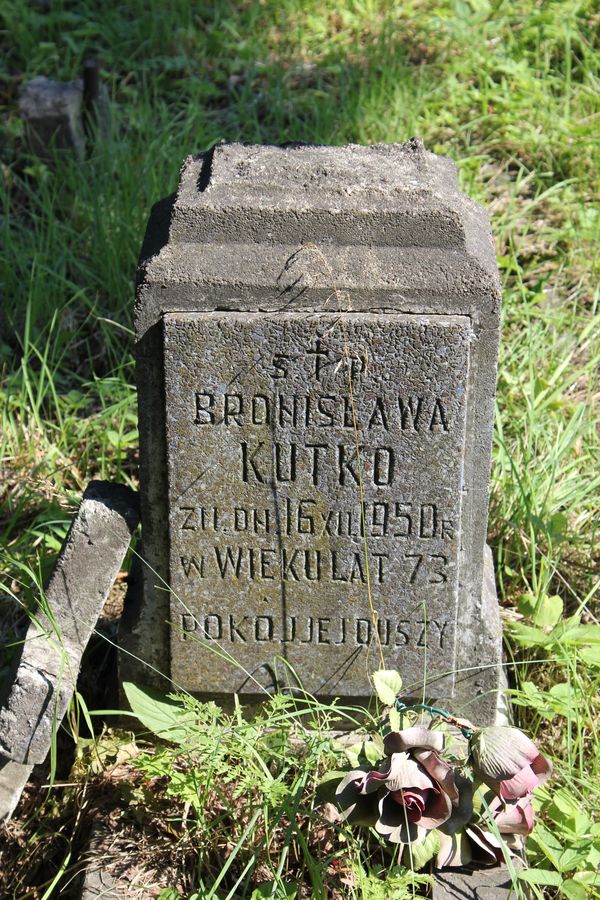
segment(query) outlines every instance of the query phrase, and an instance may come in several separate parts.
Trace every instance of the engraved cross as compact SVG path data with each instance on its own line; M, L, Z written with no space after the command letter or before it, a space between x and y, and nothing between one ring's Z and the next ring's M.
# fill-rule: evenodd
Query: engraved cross
M315 377L320 381L322 368L326 367L329 354L328 350L323 350L320 338L317 338L313 347L310 347L307 352L310 354L314 354L315 360Z

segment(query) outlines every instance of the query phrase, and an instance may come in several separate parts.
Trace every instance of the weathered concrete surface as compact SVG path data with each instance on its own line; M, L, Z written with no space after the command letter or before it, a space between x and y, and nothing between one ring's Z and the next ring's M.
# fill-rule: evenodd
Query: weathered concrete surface
M453 695L460 520L470 328L469 318L366 313L312 314L276 313L169 314L165 316L165 381L169 473L171 605L171 669L174 680L193 691L257 693L245 673L272 667L275 654L286 658L309 692L323 696L367 696L370 689L366 656L380 638L388 667L401 667L407 692L422 692L424 675L438 694ZM211 648L216 645L236 660L216 663ZM378 615L377 631L372 621L367 588ZM349 390L347 362L352 366L353 386Z
M484 554L483 581L480 598L462 610L459 616L460 630L457 646L457 669L455 677L455 689L457 701L451 705L458 715L482 724L484 715L486 722L501 725L509 724L510 715L506 691L508 684L503 664L502 645L502 626L500 618L492 552L486 543Z
M27 138L32 151L42 158L51 158L53 150L73 150L82 158L85 154L86 139L83 118L83 83L81 79L68 82L59 82L39 75L22 86L19 93L19 108L25 122ZM108 93L105 85L101 85L96 110L99 130L105 134L109 126L109 108Z
M0 712L0 755L17 763L30 765L43 762L49 750L53 729L60 724L75 688L81 657L128 548L132 533L138 522L137 495L127 487L98 481L88 486L58 559L39 609L26 634L14 681L4 706Z
M121 900L129 894L126 883L120 883L102 867L105 861L100 861L95 866L92 862L86 871L80 896L80 900L94 900L94 898L104 898L104 900Z
M500 289L487 217L483 209L459 193L454 164L425 151L418 140L402 145L338 148L295 145L281 148L222 144L209 153L185 161L178 194L157 205L150 222L140 264L136 319L136 349L139 404L143 538L145 559L144 600L133 611L123 635L125 646L168 677L172 663L168 622L177 622L175 600L166 589L176 575L173 568L192 557L193 538L181 521L177 541L186 539L185 554L168 537L177 476L171 457L198 462L208 445L198 422L194 443L167 432L173 394L168 384L173 375L164 362L169 313L188 313L205 322L229 314L240 323L240 334L249 333L258 316L268 314L283 324L285 314L345 314L345 323L362 314L385 320L406 317L418 324L447 317L469 323L468 360L454 386L465 388L465 437L459 498L458 543L447 560L456 570L456 597L449 596L449 618L454 617L452 603L457 601L456 633L461 635L453 709L466 705L478 721L495 720L500 653L498 612L482 589L499 315ZM430 497L414 495L411 463L396 486L376 494L391 503L434 501L442 469L431 471ZM403 398L403 375L388 366L373 374L368 391L377 397L376 378L399 398ZM231 476L226 471L188 504L185 496L178 499L179 506L220 507L219 483ZM193 430L196 396L204 392L202 357L197 357L198 379L184 386L189 428ZM239 376L219 386L220 396L239 393L238 382L249 363L237 347ZM329 582L314 585L315 607L321 602L322 618L329 618ZM123 675L140 680L157 680L127 658ZM388 444L365 443L366 461L377 447L390 447L399 453L406 444L391 435ZM400 667L411 675L424 648L415 646L414 653L400 658ZM199 608L190 609L188 593L177 613L191 616L197 633ZM273 358L260 360L259 373L272 364L278 348L270 340L263 345ZM399 590L397 619L405 620L408 594ZM443 698L448 678L429 684L432 696ZM335 514L337 500L327 488L321 498ZM271 627L266 617L281 612L265 602L265 635ZM460 648L464 633L476 625L484 639L473 633ZM209 539L196 526L197 550ZM361 358L361 346L349 346L349 356ZM315 383L307 382L302 392L314 395ZM319 437L305 443L327 443L320 428ZM332 604L339 616L341 597ZM222 664L212 657L213 673ZM348 603L348 616L354 616L353 602ZM435 396L434 377L427 390ZM274 453L277 435L269 436ZM479 625L484 611L490 621ZM455 350L449 341L448 360ZM230 691L240 685L232 678ZM215 593L215 606L224 599ZM280 490L277 504L287 496Z
M433 900L506 900L510 896L515 896L512 879L506 865L489 867L473 867L469 866L436 871L433 892ZM523 864L518 860L514 860L516 871L521 869Z
M212 154L186 159L175 206L170 238L176 244L212 242L219 238L229 243L303 243L312 233L315 241L350 246L357 244L466 250L469 219L478 209L459 193L452 161L426 153L416 141L401 148L397 145L329 147L298 145L254 147L237 143L217 146Z
M11 817L20 799L22 792L30 777L33 769L33 765L21 764L0 756L0 824Z

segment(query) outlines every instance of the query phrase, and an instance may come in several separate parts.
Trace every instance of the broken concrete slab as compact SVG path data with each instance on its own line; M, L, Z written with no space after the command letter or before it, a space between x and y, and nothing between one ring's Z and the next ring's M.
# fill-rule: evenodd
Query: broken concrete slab
M0 756L0 823L10 819L20 799L22 792L30 777L33 769L33 765L24 765Z
M138 523L138 504L135 492L124 486L98 481L90 484L86 490L79 510L72 524L43 597L27 631L16 673L4 707L0 711L0 754L8 760L27 766L43 762L50 748L53 730L60 724L74 691L82 655L128 548L132 534Z

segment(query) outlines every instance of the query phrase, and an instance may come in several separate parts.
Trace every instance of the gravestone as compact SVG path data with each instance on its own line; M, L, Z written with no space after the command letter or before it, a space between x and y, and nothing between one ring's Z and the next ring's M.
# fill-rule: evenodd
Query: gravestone
M57 151L73 150L82 160L85 156L86 142L86 116L93 116L103 137L108 135L110 124L110 108L108 91L105 84L96 84L93 105L86 95L86 84L90 72L97 74L97 70L86 64L82 78L67 82L60 82L39 75L21 86L19 92L19 109L24 121L27 140L31 151L40 158L51 161Z
M283 659L311 694L362 701L371 694L368 674L380 665L401 670L406 694L446 700L454 711L485 722L495 720L500 676L501 636L490 554L485 553L488 491L498 336L500 289L486 211L459 192L454 163L425 151L419 140L400 145L330 147L221 145L184 163L178 193L154 207L141 257L136 313L143 543L143 585L122 629L122 677L159 684L161 673L189 692L222 698L235 691L251 699L272 686Z

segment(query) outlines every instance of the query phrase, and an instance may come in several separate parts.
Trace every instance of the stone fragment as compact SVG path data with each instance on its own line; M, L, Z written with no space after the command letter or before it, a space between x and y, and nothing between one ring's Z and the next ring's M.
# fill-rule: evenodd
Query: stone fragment
M119 882L103 868L105 860L97 867L92 862L85 873L84 880L80 896L80 900L93 900L93 898L104 898L104 900L123 900L127 895L132 896L132 892L128 892L124 884L119 885Z
M512 877L506 865L487 867L476 867L468 866L441 870L436 872L434 877L433 900L506 900L511 896L515 896ZM520 860L514 860L514 869L518 871L523 868Z
M127 679L160 683L160 674L194 693L222 698L235 691L255 699L278 684L284 659L311 693L363 701L371 695L368 672L379 664L378 641L387 667L401 669L407 694L425 694L482 723L496 720L501 658L501 631L490 563L484 584L484 555L501 290L485 211L459 192L454 163L426 152L418 140L402 145L332 147L221 145L184 163L178 193L154 207L141 255L136 311L136 353L139 409L144 582L122 628L122 673Z
M88 486L37 611L27 631L14 680L4 706L0 711L0 754L13 762L28 766L43 762L49 750L53 731L60 724L74 691L82 655L128 548L132 532L138 523L137 494L125 486L96 481Z
M157 863L156 849L149 842L141 849L139 839L139 824L131 823L127 826L122 820L116 825L101 818L93 824L86 847L79 856L78 866L81 870L79 891L75 895L81 900L89 900L100 897L110 900L140 900L147 897L158 897L162 891L172 888L183 890L179 883L181 874L175 864L172 870L165 862L162 854L162 863Z

